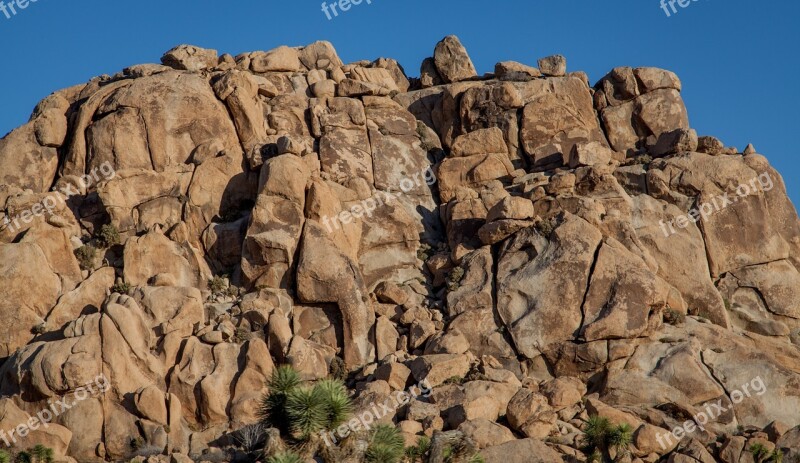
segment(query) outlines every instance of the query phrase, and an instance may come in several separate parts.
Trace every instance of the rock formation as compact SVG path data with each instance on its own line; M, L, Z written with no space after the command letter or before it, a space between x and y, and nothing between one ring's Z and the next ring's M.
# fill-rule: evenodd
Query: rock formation
M166 53L161 64L138 65L49 95L35 108L29 122L0 140L0 344L0 430L7 432L99 376L108 379L107 391L74 402L48 425L18 438L21 448L42 442L62 461L94 462L128 459L143 447L202 460L234 442L234 432L255 422L267 379L277 364L292 364L306 380L322 379L343 363L358 404L382 403L389 394L425 380L434 390L388 416L410 440L455 429L473 442L488 462L583 461L584 424L591 415L632 426L634 440L620 462L746 462L754 444L800 457L800 222L779 174L750 146L744 153L691 129L677 75L657 68L615 68L592 87L585 72L568 72L564 56L543 57L537 68L514 62L499 62L493 74L478 76L464 46L453 35L440 42L414 79L392 58L343 64L330 42L231 56L184 44ZM722 412L698 427L694 420L714 403ZM668 434L688 421L695 430L676 437Z

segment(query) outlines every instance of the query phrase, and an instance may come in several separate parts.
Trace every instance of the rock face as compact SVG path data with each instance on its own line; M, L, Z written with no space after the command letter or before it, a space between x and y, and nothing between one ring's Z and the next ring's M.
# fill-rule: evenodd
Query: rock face
M432 390L382 419L397 424L410 443L424 434L433 438L432 456L446 439L461 439L462 447L481 451L487 461L585 461L583 428L593 414L632 426L631 461L747 461L754 442L798 455L800 374L800 222L780 176L752 146L743 152L691 130L677 75L661 69L618 67L590 87L585 73L568 73L564 56L540 59L537 68L514 62L497 63L495 73L479 77L462 42L449 35L422 64L420 78L408 78L398 62L385 58L344 65L329 42L228 56L186 44L168 51L161 64L138 65L50 95L37 106L30 121L0 140L0 311L6 318L0 333L0 429L8 430L32 418L51 401L73 396L96 377L108 380L100 394L80 401L19 445L47 444L64 461L96 462L129 459L141 448L173 453L175 462L237 444L231 434L257 421L258 404L275 364L290 364L308 381L344 372L364 407L421 381ZM672 432L688 422L696 429L676 437Z

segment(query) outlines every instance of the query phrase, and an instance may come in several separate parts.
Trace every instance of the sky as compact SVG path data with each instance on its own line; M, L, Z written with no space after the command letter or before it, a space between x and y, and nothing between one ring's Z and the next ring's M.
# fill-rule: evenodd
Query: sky
M653 66L672 70L680 76L691 125L702 135L715 135L728 145L743 148L750 142L782 173L793 202L800 202L800 157L795 151L800 93L793 89L800 72L800 3L796 0L679 0L689 4L668 16L657 0L483 0L365 0L328 19L320 0L135 0L37 0L8 18L0 11L0 43L2 58L0 69L0 135L26 122L35 104L54 90L82 83L98 75L115 73L130 65L158 61L165 51L183 42L235 55L244 51L268 50L281 45L300 46L319 40L331 40L345 62L382 57L396 58L411 76L417 76L421 61L432 54L436 42L453 33L461 39L480 73L491 72L496 62L510 60L535 65L538 58L558 53L567 57L569 71L586 70L593 84L615 66Z

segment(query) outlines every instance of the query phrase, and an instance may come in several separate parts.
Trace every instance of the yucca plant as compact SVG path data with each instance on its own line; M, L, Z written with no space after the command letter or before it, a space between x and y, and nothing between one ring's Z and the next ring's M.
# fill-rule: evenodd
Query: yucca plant
M280 453L268 458L265 463L304 463L303 459L296 454L289 452L284 453Z
M606 418L598 416L590 416L586 423L584 430L584 437L589 462L596 463L601 463L603 461L612 461L609 450L614 449L619 455L631 446L633 430L629 424L623 423L615 426Z
M590 416L586 423L584 432L587 445L593 450L603 448L611 428L611 422L606 418L595 415L596 416Z
M400 432L394 427L386 425L377 425L373 431L366 451L365 458L368 463L399 463L404 456L405 451L404 446L404 439Z
M633 440L633 429L628 423L623 423L612 428L608 434L607 443L610 448L614 448L618 451L628 449Z
M326 421L324 428L329 429L333 429L338 427L347 421L352 413L352 403L347 390L343 382L335 379L324 379L315 384L314 389L317 389L324 402Z
M430 449L431 445L431 440L426 436L419 437L415 446L410 446L405 449L405 454L407 459L409 459L411 463L416 463L418 460L423 461L425 456Z
M261 421L265 428L271 427L276 428L283 434L288 434L291 430L291 425L289 417L286 410L286 402L288 394L300 385L301 381L299 375L291 366L280 366L274 370L268 384L269 391L262 401L259 413Z
M292 434L299 439L306 440L312 435L323 429L327 423L326 402L322 393L318 388L310 387L299 387L290 391L286 398L286 411L290 424Z
M479 454L474 454L468 461L468 463L485 463L485 459Z
M53 449L43 446L45 445L38 444L29 450L33 462L38 463L52 463L54 459L54 454Z

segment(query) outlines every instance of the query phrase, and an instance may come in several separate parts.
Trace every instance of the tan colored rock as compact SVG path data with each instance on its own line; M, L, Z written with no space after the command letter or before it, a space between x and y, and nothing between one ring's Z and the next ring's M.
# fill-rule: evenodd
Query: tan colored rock
M495 65L495 75L498 79L505 80L520 80L541 77L542 73L536 68L512 61L506 61L504 62L500 62Z
M555 463L564 461L559 454L537 439L519 439L485 449L480 453L488 463Z
M508 154L508 149L503 138L503 132L496 127L485 129L480 129L458 137L453 144L451 148L451 155L455 157L463 157L475 155L496 154Z
M434 56L434 60L437 71L445 83L456 82L469 79L477 76L477 72L464 47L456 36L450 36L446 37L436 45Z
M202 48L189 45L180 45L165 53L160 60L163 64L178 70L185 70L195 72L212 68L218 64L218 54L216 50Z
M297 49L284 46L265 52L255 52L250 55L250 69L254 72L258 73L275 72L296 72L300 70L301 66Z
M411 369L400 363L388 363L381 366L377 369L375 374L377 379L386 381L390 385L393 390L400 391L405 390L407 382L411 375Z
M458 429L475 442L478 449L482 449L499 445L515 440L513 433L507 428L486 419L475 419L477 420L468 421L461 424Z
M560 77L566 75L567 65L566 58L561 55L552 55L538 60L538 66L544 76Z
M470 367L470 362L468 356L464 355L444 354L420 356L411 363L411 370L416 380L421 381L425 380L428 386L434 388L442 384L448 379L455 377L463 378L469 371Z

